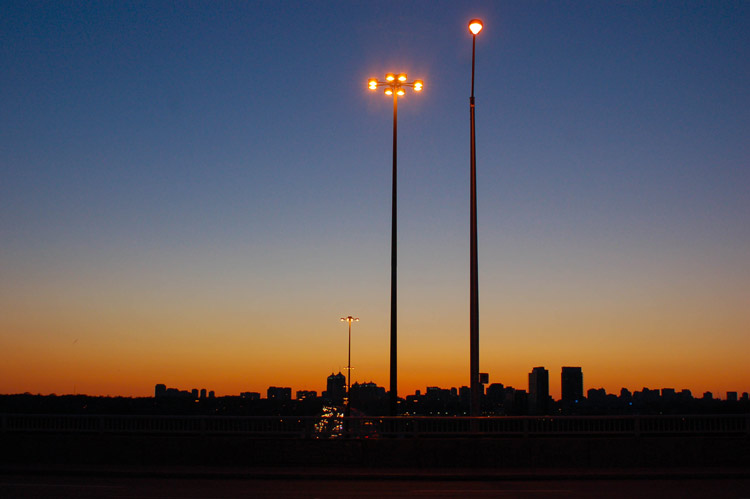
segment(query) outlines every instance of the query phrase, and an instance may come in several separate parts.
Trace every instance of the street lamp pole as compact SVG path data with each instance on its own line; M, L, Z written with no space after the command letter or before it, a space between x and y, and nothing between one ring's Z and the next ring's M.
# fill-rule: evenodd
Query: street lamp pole
M346 390L347 397L346 412L346 416L350 416L350 391L351 383L350 385L351 365L351 332L352 322L358 322L360 318L355 318L350 316L340 318L341 322L348 322L348 355L347 378L347 392Z
M384 87L384 94L393 96L393 147L392 182L392 223L391 246L391 300L390 335L390 393L389 414L394 417L397 413L398 394L397 385L397 123L398 97L405 95L404 87L412 87L417 93L423 89L423 80L417 80L407 83L407 75L403 73L397 75L393 73L387 73L383 82L374 78L368 79L368 86L371 91L379 87Z
M469 22L469 28L472 33L472 61L470 111L470 185L471 192L470 206L470 385L471 395L470 416L480 416L480 393L481 389L479 369L479 298L478 275L477 224L477 197L476 174L475 123L475 108L474 85L476 36L483 28L482 20L474 19Z

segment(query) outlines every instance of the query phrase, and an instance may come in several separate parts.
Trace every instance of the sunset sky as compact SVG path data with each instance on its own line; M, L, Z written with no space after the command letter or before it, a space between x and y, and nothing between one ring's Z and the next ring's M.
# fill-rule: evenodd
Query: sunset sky
M484 29L477 38L476 93L481 369L492 381L525 389L533 366L549 368L551 395L560 398L560 366L582 366L585 389L689 388L694 394L750 391L750 2L744 1L299 1L238 2L1 2L0 12L0 392L142 396L153 394L154 385L215 390L218 396L265 390L270 385L323 391L327 375L347 367L347 329L340 316L359 316L352 333L352 379L388 387L389 347L392 103L381 91L369 92L366 79L400 71L425 81L425 90L399 100L399 395L427 387L469 385L469 107L471 52L470 18L484 19Z

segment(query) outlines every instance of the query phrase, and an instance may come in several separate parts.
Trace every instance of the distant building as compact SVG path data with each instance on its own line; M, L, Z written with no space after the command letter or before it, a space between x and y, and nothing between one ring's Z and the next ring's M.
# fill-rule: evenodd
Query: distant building
M676 398L676 390L673 388L662 388L661 391L662 402L670 404L675 402Z
M304 390L298 390L296 393L296 400L314 399L317 398L317 393L316 391Z
M181 390L177 388L167 387L163 384L156 384L155 387L155 398L168 398L172 399L176 398L183 399L189 399L198 400L198 393L199 393L197 389L193 389L189 391L185 390Z
M373 382L358 383L356 382L351 386L350 395L350 401L354 408L361 410L369 414L380 412L385 413L387 410L387 396L385 388L378 386Z
M167 388L165 384L156 384L155 387L155 398L159 398L165 396L167 391Z
M207 390L204 388L202 388L200 392L200 397L201 399L205 399L207 395Z
M620 394L619 398L624 402L631 402L633 397L632 393L626 388L624 387L620 389Z
M727 394L727 401L733 402L737 402L738 400L738 392L734 391L728 391Z
M258 392L241 392L240 396L242 399L251 400L259 400L260 398L260 393Z
M561 401L565 404L572 404L577 403L582 400L584 391L583 386L583 376L581 367L562 367L561 374Z
M215 393L212 389L208 394L208 398L211 399L215 398Z
M502 405L505 395L505 386L501 383L493 383L488 386L486 390L486 400L489 406L498 406Z
M549 410L549 372L543 367L534 367L529 375L529 409L532 414L548 414Z
M332 374L328 376L326 384L327 388L323 395L325 398L333 404L342 404L346 391L346 377L340 372L337 374Z
M606 399L607 395L604 388L600 388L596 389L592 388L587 391L587 399L592 403L603 403Z
M678 399L682 401L689 401L693 399L691 390L687 389L682 389L678 394Z
M291 400L291 387L278 387L272 386L267 389L267 398L270 400L284 400L288 401Z

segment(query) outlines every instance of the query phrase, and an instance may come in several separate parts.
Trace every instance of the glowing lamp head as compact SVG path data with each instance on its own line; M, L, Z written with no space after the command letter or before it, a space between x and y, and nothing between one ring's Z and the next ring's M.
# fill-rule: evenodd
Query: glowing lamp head
M398 75L398 81L403 82L405 82L407 79L407 75L404 73L402 73Z
M387 95L392 95L393 93L393 92L392 88L388 87L387 86L384 90L384 93Z
M369 79L368 81L368 85L370 90L373 90L377 88L377 80L375 79Z
M405 94L405 90L404 92L403 88L399 87L396 91L397 95L399 96L403 96Z
M477 35L483 28L483 24L481 20L477 19L474 19L469 22L469 29L472 33L473 35Z
M390 82L394 81L396 77L395 76L393 73L387 73L385 77L386 81Z
M414 84L414 90L418 92L422 90L423 86L423 81L421 80L415 80L413 86Z

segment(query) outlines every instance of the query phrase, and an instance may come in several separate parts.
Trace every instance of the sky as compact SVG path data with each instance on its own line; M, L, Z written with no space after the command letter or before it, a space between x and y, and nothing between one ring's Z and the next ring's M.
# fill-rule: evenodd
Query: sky
M485 28L476 38L476 120L480 310L480 369L493 381L525 390L533 366L549 369L551 395L559 399L561 366L582 366L585 389L688 388L695 394L750 391L750 3L743 1L381 1L62 2L6 1L0 4L0 329L0 392L149 396L157 382L183 389L206 388L221 396L278 386L323 391L328 374L346 370L347 328L340 316L359 316L352 330L352 380L389 386L392 103L381 91L369 92L366 79L400 71L425 82L424 91L400 98L398 120L398 302L399 396L427 387L469 385L469 105L472 41L467 21L481 17Z

